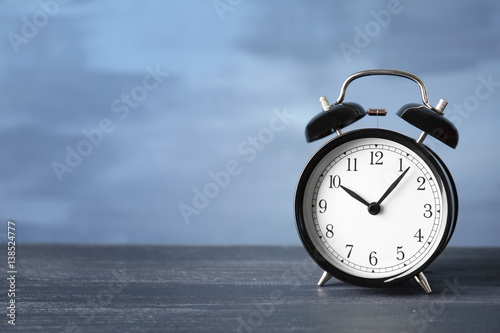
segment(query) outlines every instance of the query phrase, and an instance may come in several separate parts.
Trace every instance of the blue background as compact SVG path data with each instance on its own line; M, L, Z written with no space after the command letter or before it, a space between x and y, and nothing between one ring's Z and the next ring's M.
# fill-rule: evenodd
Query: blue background
M443 158L454 176L460 195L460 214L452 246L500 246L498 216L500 181L500 130L500 3L493 1L372 1L362 4L349 1L252 1L248 0L160 1L72 1L64 0L19 1L9 0L0 2L0 219L5 227L0 235L5 241L8 219L16 220L18 242L200 244L256 244L299 245L293 217L293 200L296 183L307 160L327 140L306 144L304 136L305 125L321 109L317 98L325 94L333 103L345 78L357 71L376 68L400 69L418 75L426 84L433 106L443 97L450 102L445 112L461 133L456 151L429 137L425 142ZM378 119L378 127L398 131L416 138L420 132L394 115L402 104L421 101L418 87L411 81L393 77L368 77L351 83L345 101L355 101L367 108L387 108L389 116ZM366 117L349 128L377 127L376 118ZM200 198L199 192L208 191L210 197Z

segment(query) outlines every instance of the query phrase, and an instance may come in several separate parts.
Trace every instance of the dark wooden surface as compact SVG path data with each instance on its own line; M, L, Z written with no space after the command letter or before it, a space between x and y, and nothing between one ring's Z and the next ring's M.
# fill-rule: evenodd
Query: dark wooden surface
M434 292L427 296L412 280L392 288L370 289L348 285L333 279L324 287L315 286L321 271L300 247L188 247L142 246L17 245L17 315L15 328L8 324L6 314L2 315L1 331L48 332L312 332L500 332L500 248L449 248L425 271ZM6 280L3 276L4 286L1 299L6 300Z

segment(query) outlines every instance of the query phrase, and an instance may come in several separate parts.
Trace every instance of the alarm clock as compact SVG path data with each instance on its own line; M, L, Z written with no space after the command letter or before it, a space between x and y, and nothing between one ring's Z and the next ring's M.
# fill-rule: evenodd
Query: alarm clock
M391 286L413 278L429 294L432 290L423 272L446 247L454 231L458 213L458 195L451 173L439 156L423 143L428 134L454 149L458 143L458 130L443 114L447 101L442 98L434 108L429 104L427 90L422 80L413 74L397 70L379 69L358 72L347 78L342 85L337 101L331 106L324 95L320 99L323 110L307 124L305 133L307 142L315 141L334 133L337 135L317 151L306 165L300 177L295 194L295 217L298 234L307 252L324 271L318 283L321 287L332 277L354 285L372 287ZM383 116L388 112L384 109L365 109L355 102L343 102L347 86L356 79L372 75L391 75L409 79L417 83L421 93L422 103L409 103L400 108L396 115L423 131L419 137L415 139L394 131L377 128L359 129L343 133L343 129L366 115Z

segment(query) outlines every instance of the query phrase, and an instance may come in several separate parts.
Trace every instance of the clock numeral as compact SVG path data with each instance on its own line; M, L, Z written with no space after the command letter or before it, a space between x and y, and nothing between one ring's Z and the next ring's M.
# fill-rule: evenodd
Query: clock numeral
M347 253L347 258L351 258L350 257L353 247L353 245L351 245L347 244L346 247L347 248L349 248L348 255Z
M331 175L329 176L330 182L330 188L339 188L341 184L341 180L339 176L337 175L333 176Z
M319 201L318 205L320 209L319 212L323 214L324 213L326 212L327 208L327 201L324 199L323 199Z
M403 172L403 162L402 158L399 158L399 172Z
M424 207L426 209L423 215L426 218L428 218L432 217L433 214L431 210L432 209L432 205L430 204L425 204Z
M378 253L374 251L372 251L369 256L369 261L370 265L375 266L377 265L378 261L378 259L374 256Z
M328 238L332 238L334 235L333 229L333 225L332 224L328 224L327 226L326 224L326 232L325 236Z
M382 165L383 163L383 161L381 161L383 157L383 152L381 151L372 152L374 151L370 152L371 156L371 160L370 165ZM376 162L375 160L376 158Z
M347 171L358 171L357 168L357 158L353 158L352 161L352 167L351 164L351 158L347 158L348 164Z
M424 237L422 236L421 229L419 229L417 233L414 235L415 236L413 237L418 239L417 242L422 242L422 240Z
M403 260L405 257L405 255L403 251L402 250L403 246L397 246L397 255L396 259L399 260Z
M426 189L424 185L426 181L426 180L423 176L417 178L417 183L418 181L419 185L417 189L418 190L424 190Z

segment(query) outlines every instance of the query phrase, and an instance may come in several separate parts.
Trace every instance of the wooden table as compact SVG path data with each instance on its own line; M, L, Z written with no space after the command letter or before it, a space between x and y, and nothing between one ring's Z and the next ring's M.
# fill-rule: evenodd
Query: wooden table
M434 292L428 295L412 280L392 288L371 289L353 286L332 279L323 288L315 285L322 272L300 247L208 247L140 246L44 245L20 244L16 253L16 326L9 325L7 315L2 315L1 331L52 332L339 332L500 332L500 248L448 248L425 272ZM8 300L6 296L9 283L3 276L5 286L2 298L4 311Z

